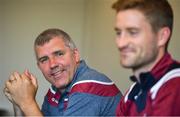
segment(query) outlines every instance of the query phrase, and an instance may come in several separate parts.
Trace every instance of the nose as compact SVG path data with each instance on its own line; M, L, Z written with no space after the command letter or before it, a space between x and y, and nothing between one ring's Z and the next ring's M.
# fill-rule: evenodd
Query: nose
M128 39L125 35L121 35L121 36L116 37L116 44L119 49L126 47L128 44Z
M51 69L52 69L58 66L58 65L57 61L55 57L51 57L53 58L50 58L50 60L49 64Z

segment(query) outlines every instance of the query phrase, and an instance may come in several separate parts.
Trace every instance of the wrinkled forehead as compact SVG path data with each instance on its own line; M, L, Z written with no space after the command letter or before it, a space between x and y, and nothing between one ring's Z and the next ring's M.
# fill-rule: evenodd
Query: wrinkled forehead
M57 36L56 38L52 39L48 42L47 42L42 45L36 45L34 48L34 52L35 50L36 57L44 55L47 55L52 53L56 51L63 51L69 49L69 48L61 38L60 40Z

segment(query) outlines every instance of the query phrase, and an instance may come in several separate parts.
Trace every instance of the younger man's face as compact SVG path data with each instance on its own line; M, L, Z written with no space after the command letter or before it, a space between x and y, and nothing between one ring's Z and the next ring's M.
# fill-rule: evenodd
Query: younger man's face
M131 68L134 70L149 68L156 61L158 54L159 50L158 49L157 38L158 38L157 34L154 33L150 24L145 17L140 11L136 10L123 10L125 11L120 11L117 13L115 30L116 30L117 35L116 39L116 43L120 53L120 62L123 67L127 68Z

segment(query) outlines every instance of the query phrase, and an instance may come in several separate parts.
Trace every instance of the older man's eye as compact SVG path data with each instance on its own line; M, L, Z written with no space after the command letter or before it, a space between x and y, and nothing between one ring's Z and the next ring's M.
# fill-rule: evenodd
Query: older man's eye
M48 59L47 57L42 57L44 58L40 58L39 61L40 63L44 63L49 60Z
M60 51L56 52L55 53L56 56L60 56L64 55L64 52Z

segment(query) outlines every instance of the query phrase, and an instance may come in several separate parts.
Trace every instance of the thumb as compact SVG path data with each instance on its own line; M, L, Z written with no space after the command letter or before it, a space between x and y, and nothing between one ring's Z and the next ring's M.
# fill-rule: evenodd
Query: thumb
M36 77L30 73L30 78L32 82L35 87L38 87L38 82Z
M31 75L28 69L25 69L24 73L27 77L31 79Z
M38 83L36 78L33 74L32 76L32 73L28 72L30 71L26 69L24 72L25 75L31 80L32 84L36 87L38 87Z

